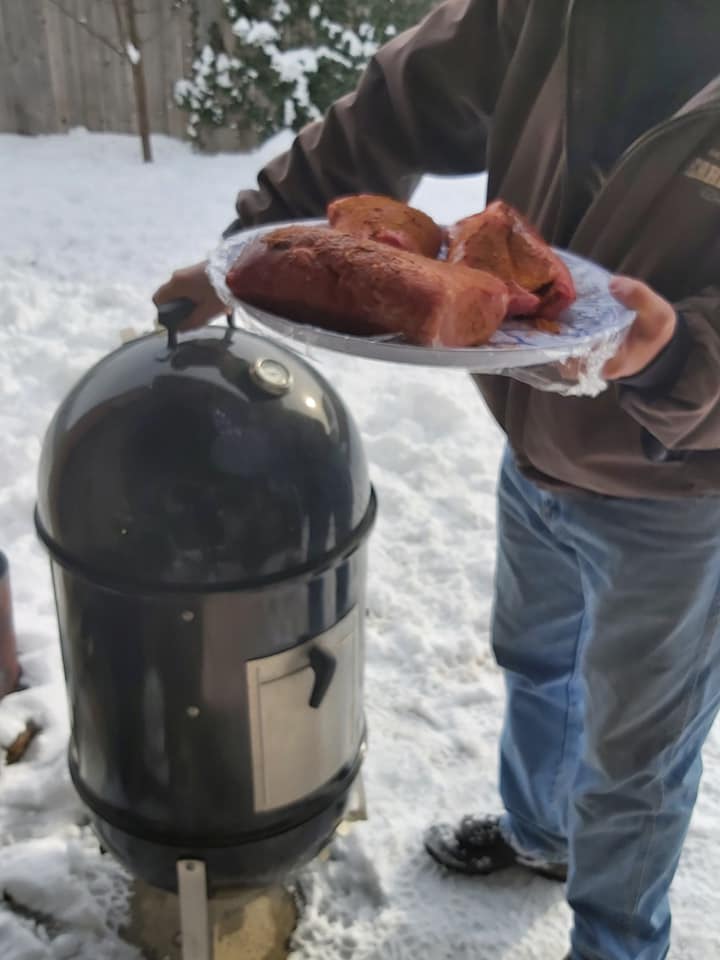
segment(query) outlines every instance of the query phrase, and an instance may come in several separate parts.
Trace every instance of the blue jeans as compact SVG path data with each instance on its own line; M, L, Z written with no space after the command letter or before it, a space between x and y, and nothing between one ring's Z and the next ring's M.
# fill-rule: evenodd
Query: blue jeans
M502 827L514 846L529 856L568 864L567 898L574 913L571 960L664 960L670 943L669 889L678 864L702 773L701 749L720 705L720 498L661 501L619 499L586 494L549 494L521 476L509 454L504 461L499 490L498 558L493 633L494 654L507 679L507 709L501 745L501 793L506 812Z

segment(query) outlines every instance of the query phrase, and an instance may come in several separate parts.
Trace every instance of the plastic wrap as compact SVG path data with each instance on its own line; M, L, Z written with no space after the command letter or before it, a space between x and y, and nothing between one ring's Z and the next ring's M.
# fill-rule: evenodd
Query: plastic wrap
M578 293L577 302L559 318L556 329L549 333L531 321L520 318L509 318L486 345L469 348L426 347L409 344L394 336L359 337L298 323L237 300L226 285L225 276L245 244L259 235L282 224L274 224L244 231L227 238L209 257L208 275L220 298L242 318L256 321L263 328L293 341L296 347L317 347L369 359L431 367L462 369L475 374L502 375L527 383L535 388L568 396L596 396L607 386L601 374L605 363L615 354L635 316L615 300L608 291L609 273L602 268L572 253L557 251L569 267ZM302 222L318 225L326 221L314 220Z
M604 337L596 339L591 346L585 347L576 354L571 354L560 360L541 363L532 366L509 368L499 373L543 391L557 393L564 396L597 396L607 388L607 382L603 376L604 366L618 351L626 335L627 330L609 333Z

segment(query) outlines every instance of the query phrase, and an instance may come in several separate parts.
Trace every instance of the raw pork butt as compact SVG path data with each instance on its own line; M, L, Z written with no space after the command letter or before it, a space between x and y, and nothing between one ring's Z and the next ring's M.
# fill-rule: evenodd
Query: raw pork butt
M345 233L364 239L372 239L398 248L436 258L440 250L443 238L441 228L426 214L399 201L383 196L363 194L337 199L327 206L327 216L331 227Z
M398 334L414 345L464 347L486 343L508 314L529 313L538 307L538 298L521 290L510 292L505 282L480 270L434 260L370 240L360 240L329 228L298 225L276 229L253 240L243 249L227 274L227 285L238 299L294 320L354 335Z
M553 321L576 300L576 291L569 271L561 259L520 214L503 201L495 201L482 212L459 221L449 230L448 261L487 271L501 278L511 285L515 284L541 298L537 316Z

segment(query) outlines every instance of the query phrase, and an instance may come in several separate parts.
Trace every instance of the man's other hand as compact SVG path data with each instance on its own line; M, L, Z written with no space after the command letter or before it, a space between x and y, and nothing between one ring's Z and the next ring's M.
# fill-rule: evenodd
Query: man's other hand
M627 308L636 312L636 317L616 355L605 364L603 375L606 380L624 379L634 376L648 366L672 340L677 327L677 315L673 306L643 282L625 277L613 277L610 282L609 288L612 295Z

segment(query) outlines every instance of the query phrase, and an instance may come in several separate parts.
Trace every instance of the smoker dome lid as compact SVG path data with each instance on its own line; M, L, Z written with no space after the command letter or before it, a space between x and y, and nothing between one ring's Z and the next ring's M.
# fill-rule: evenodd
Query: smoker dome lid
M101 360L74 387L56 412L45 437L40 464L36 521L41 537L58 560L104 582L134 584L142 588L235 588L263 584L309 571L351 548L367 534L376 507L359 434L351 416L330 383L299 357L276 343L243 331L212 328L181 336L173 349L159 333L132 341Z

